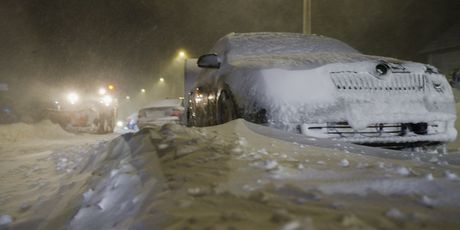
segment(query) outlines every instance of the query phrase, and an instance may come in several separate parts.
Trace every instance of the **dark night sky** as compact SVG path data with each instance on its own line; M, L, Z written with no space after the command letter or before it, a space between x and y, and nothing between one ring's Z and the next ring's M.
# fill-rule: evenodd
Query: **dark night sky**
M43 85L61 88L69 85L90 86L114 81L122 90L129 92L150 84L160 77L169 77L166 70L177 53L179 48L184 48L192 57L207 52L218 38L230 32L271 31L302 32L302 0L117 0L1 0L0 5L0 82L7 81L14 87L18 85ZM452 24L460 11L459 0L312 0L313 9L312 32L339 38L365 53L391 56L407 59L420 59L419 50Z

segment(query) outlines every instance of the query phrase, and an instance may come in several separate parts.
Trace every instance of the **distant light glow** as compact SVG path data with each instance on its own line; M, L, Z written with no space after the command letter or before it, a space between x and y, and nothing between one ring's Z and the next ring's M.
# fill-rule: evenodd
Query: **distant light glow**
M101 95L105 95L107 92L105 88L100 88L98 92L100 96Z
M123 122L121 121L117 121L116 126L118 127L122 127L123 126Z
M199 103L202 102L203 98L203 95L202 94L198 94L195 98L195 103Z
M105 95L102 99L102 101L101 101L104 105L108 106L112 104L113 100L113 98L109 95Z
M67 98L70 104L76 104L78 102L79 98L78 94L74 92L72 92L68 94Z
M160 78L160 80L159 78L160 82L164 82L164 78Z
M187 58L187 53L183 50L179 50L175 59L176 62L181 63Z
M141 89L141 92L144 93L147 91L145 89Z
M108 86L109 91L110 90L114 90L115 87L111 84L109 85Z
M130 96L126 96L126 99L129 100L130 100Z

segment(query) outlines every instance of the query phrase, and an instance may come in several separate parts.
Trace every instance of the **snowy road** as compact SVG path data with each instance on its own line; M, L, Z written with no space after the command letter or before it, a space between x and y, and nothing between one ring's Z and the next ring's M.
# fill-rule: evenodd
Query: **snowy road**
M399 155L392 151L383 151L340 143L331 144L311 139L302 139L298 136L285 136L278 132L238 120L219 126L204 128L188 128L176 125L168 125L121 136L79 136L64 134L57 130L50 130L40 138L15 134L15 138L1 142L0 181L0 228L19 229L338 229L458 229L460 225L460 181L457 176L460 172L460 167L452 164L456 156L430 155L423 156ZM35 132L48 128L34 126ZM5 129L0 126L0 136Z

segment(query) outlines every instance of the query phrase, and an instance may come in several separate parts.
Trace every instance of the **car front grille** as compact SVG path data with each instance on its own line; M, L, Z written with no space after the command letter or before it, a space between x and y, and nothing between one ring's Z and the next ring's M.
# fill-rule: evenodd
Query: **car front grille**
M418 123L377 123L370 125L365 128L360 130L356 130L347 122L327 122L329 123L317 124L302 124L299 128L301 133L308 136L319 137L359 138L386 137L402 136L411 135L429 135L443 133L445 132L445 123L441 122L432 122L428 123L424 122Z
M352 71L347 72L331 72L331 77L334 84L339 91L347 91L351 90L356 91L391 91L400 92L404 91L419 92L424 92L425 88L425 76L420 74L410 74L406 73L394 74L381 78L376 77L370 74L362 74Z
M307 128L311 131L316 130L321 130L324 134L343 137L362 136L374 137L377 136L400 136L404 134L405 130L404 125L400 123L398 124L385 123L375 124L371 125L366 128L362 130L355 130L346 122L335 122L331 123L328 123L324 126L311 126Z

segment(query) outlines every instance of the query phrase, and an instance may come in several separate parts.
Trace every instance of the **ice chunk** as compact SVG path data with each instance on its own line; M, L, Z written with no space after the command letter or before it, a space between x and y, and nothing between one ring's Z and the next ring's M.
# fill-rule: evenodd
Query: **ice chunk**
M119 172L120 171L116 169L112 169L114 170L111 170L110 174L110 178L112 178L118 174Z
M83 194L84 200L86 202L88 202L90 200L94 193L94 190L93 189L89 189L88 191Z
M445 171L444 174L447 179L452 180L457 180L458 178L457 174L454 173L449 171Z
M431 198L427 196L423 196L421 201L423 205L424 205L428 207L434 207L435 205L435 201Z
M159 144L158 147L161 151L162 150L168 148L169 145L167 144Z
M350 163L349 162L347 159L343 159L339 162L339 166L344 167L348 167Z
M232 152L237 153L242 153L243 151L239 146L234 148L233 147Z
M432 174L430 173L426 175L425 178L430 181L434 180L434 178Z
M388 217L389 217L397 219L401 219L405 218L404 212L403 214L400 210L399 210L395 208L393 208L391 209L384 214Z
M240 137L238 141L238 144L243 146L247 146L248 144L247 140L243 137Z
M401 166L402 167L398 167L396 170L396 173L403 176L408 176L410 174L410 170L408 168Z
M1 215L0 218L0 227L2 227L2 228L7 226L11 224L12 222L13 221L11 216L9 215Z
M266 155L268 155L268 153L266 149L264 148L261 149L256 152Z
M268 161L264 161L264 168L268 170L276 169L278 166L278 162L275 160L266 160Z

